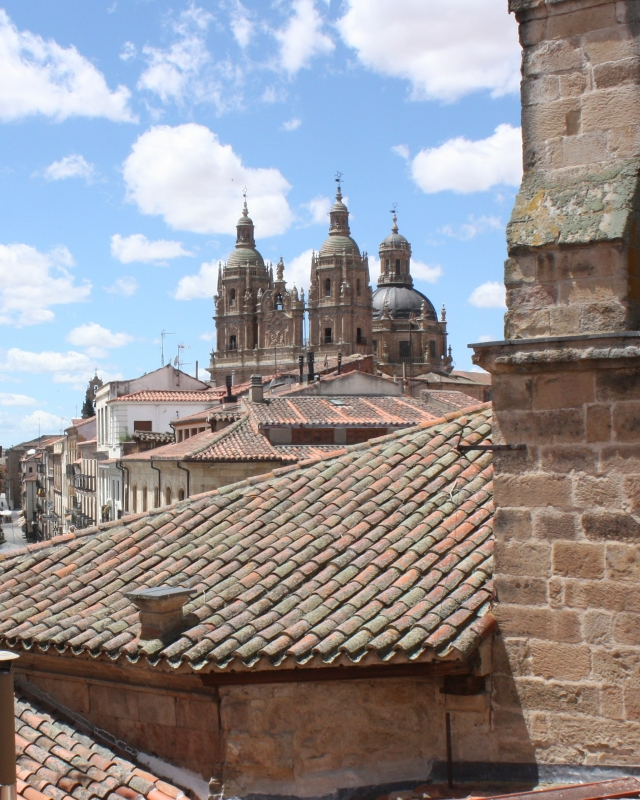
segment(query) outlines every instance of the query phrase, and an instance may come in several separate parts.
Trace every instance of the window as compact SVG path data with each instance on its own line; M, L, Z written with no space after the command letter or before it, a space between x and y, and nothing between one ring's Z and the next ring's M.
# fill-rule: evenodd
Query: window
M292 428L292 444L334 444L334 428Z
M158 508L160 504L160 495L159 488L155 486L154 491L154 508Z
M131 489L131 502L133 514L137 512L138 503L137 505L137 487L135 484Z
M396 274L399 275L400 275L401 271L401 263L400 259L396 259Z
M235 308L236 304L236 290L232 288L230 291L229 296L229 307L231 308Z
M356 291L358 296L362 295L361 294L361 280L358 278L356 282Z
M411 345L410 341L399 341L399 355L401 359L404 358L410 359L411 355Z
M185 494L184 489L179 489L178 494L178 499L179 501L183 501L185 497Z
M385 268L386 268L386 272L389 272L390 266L390 259L386 259L386 263Z
M377 340L373 340L372 343L373 349L373 351L376 355L378 352L378 344Z
M331 281L328 277L325 281L325 296L330 298L331 294Z
M275 299L275 309L280 311L283 310L283 302L282 295L278 294Z
M147 486L145 485L142 490L142 511L145 512L147 511L148 501L148 493Z
M429 353L431 358L435 358L436 356L436 342L432 340L432 341L429 342Z
M359 326L357 329L356 336L356 340L357 344L364 344L365 342L364 338L362 334L362 330Z
M146 420L144 421L134 421L133 425L134 429L134 432L138 431L147 432L152 432L152 422Z
M165 489L165 503L166 505L170 505L172 501L172 494L171 489L168 485Z
M331 344L333 340L332 339L332 328L328 327L324 329L324 343L327 344Z
M231 335L229 338L229 347L228 349L233 351L237 350L237 340L236 335Z

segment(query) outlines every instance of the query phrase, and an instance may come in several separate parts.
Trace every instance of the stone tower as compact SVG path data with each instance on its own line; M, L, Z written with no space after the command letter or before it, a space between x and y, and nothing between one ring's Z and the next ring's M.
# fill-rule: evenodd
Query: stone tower
M215 382L222 383L227 375L235 374L236 382L247 380L252 373L267 374L296 368L298 355L302 351L303 337L304 294L299 295L295 287L289 291L284 280L284 265L281 259L277 267L275 281L272 266L267 266L256 247L254 223L249 216L245 197L242 215L237 224L236 246L225 264L219 267L217 293L214 297L217 340L208 371Z
M492 372L497 441L525 449L495 452L496 613L501 631L494 658L494 720L500 739L499 760L578 765L586 778L592 765L619 765L640 763L640 408L640 274L638 214L640 155L640 13L634 0L510 0L519 23L523 52L522 111L525 173L508 229L506 340L475 347L475 362Z
M309 346L318 352L341 352L346 355L371 353L372 298L369 280L368 260L366 254L361 254L358 246L350 234L348 209L342 200L341 186L338 180L336 200L330 211L330 224L329 235L317 255L312 258L308 306L309 312Z
M450 370L451 358L447 350L446 316L443 308L440 322L430 300L413 287L411 272L411 246L408 240L399 232L395 210L391 233L384 239L379 248L380 272L378 287L372 296L373 314L372 332L373 338L373 351L380 369L390 374L409 368L408 374L425 372L429 370L444 371Z

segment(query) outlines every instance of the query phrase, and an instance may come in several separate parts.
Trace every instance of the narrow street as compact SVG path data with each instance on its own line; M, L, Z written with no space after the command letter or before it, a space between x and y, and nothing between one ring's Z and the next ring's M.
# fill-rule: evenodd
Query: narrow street
M19 510L14 510L12 513L11 523L6 523L1 525L6 543L0 544L0 553L19 548L25 546L26 543L25 536L22 530L16 523L22 512Z

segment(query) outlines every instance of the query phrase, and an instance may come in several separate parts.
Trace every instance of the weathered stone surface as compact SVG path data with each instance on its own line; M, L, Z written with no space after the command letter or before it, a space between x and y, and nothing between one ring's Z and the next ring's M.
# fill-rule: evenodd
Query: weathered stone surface
M553 573L565 577L594 579L604 577L605 563L604 559L605 553L604 545L579 542L556 542L553 546Z
M624 541L640 543L640 521L630 514L613 511L602 510L585 512L582 516L582 527L587 538L591 540L605 540L622 542Z
M531 665L533 674L548 680L561 680L576 681L588 678L591 670L591 655L590 648L586 645L571 645L567 644L541 641L535 641L531 642Z

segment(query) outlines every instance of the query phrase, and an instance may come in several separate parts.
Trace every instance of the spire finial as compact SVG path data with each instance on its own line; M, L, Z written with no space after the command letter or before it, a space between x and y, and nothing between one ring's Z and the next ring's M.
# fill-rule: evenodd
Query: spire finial
M337 170L335 180L337 184L336 200L340 201L342 200L341 183L343 173Z
M396 212L397 206L398 205L394 202L392 205L391 213L393 222L392 227L392 232L394 233L398 233L397 216Z
M246 185L243 190L243 196L244 200L243 209L243 216L248 216L247 197L247 195L248 191Z

